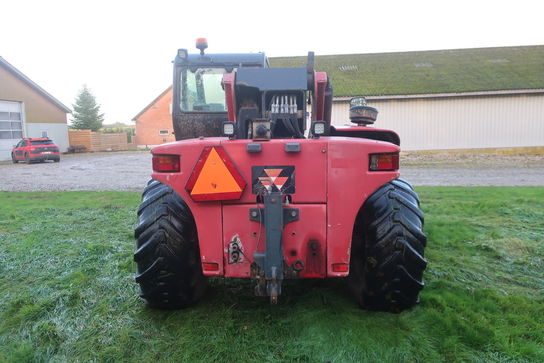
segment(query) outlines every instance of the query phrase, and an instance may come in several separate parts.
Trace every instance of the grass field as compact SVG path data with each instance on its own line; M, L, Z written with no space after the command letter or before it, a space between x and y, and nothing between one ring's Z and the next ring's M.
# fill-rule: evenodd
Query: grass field
M289 282L278 306L269 306L267 299L253 297L249 281L212 280L212 288L202 303L191 309L180 311L156 311L148 309L137 296L138 290L133 280L133 230L139 194L118 192L0 193L0 362L90 362L99 362L292 361L309 362L500 361L511 362L544 361L544 188L472 188L429 187L418 189L426 216L426 230L429 240L426 256L429 261L421 304L412 310L397 315L364 311L357 308L340 280Z

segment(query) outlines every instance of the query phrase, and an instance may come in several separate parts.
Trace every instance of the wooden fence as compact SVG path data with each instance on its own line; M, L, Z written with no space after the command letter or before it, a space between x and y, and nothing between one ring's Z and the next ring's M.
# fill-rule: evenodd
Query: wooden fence
M91 152L102 151L111 151L128 150L132 145L127 142L127 133L107 133L93 132L90 130L69 130L69 140L70 148L75 151L87 151Z

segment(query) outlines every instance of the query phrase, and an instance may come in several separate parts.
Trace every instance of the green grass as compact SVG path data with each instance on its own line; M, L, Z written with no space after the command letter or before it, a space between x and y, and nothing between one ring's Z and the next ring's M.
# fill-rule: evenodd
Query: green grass
M212 288L202 303L191 309L179 311L157 311L149 309L137 298L138 290L133 280L134 267L132 231L139 194L118 192L0 193L0 362L75 362L164 361L168 362L221 361L377 362L432 361L519 362L544 360L544 188L464 188L430 187L418 189L426 215L426 231L429 236L427 255L429 262L421 305L399 315L363 311L357 308L340 280L287 282L279 306L270 306L266 299L253 297L249 281L213 279Z
M505 47L384 53L329 55L317 55L315 59L315 68L319 71L325 71L331 79L335 96L416 94L425 93L439 93L544 88L544 69L542 61L544 57L544 45L531 46ZM306 65L306 57L280 57L269 59L272 67L298 67Z

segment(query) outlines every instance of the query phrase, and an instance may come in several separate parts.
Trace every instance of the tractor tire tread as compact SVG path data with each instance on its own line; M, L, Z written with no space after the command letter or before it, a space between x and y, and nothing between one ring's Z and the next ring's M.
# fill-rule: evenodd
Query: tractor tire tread
M134 255L138 272L135 277L136 282L140 285L140 295L150 307L165 309L176 309L191 306L199 300L205 290L206 280L201 270L199 249L195 223L189 208L178 194L168 186L153 179L144 189L141 203L138 209L139 225L135 228L136 248Z
M424 288L423 273L427 265L424 254L427 238L423 231L424 215L419 206L419 198L409 183L400 179L395 179L385 184L373 193L364 204L357 218L354 234L353 243L361 245L352 247L353 252L362 256L352 256L354 263L362 263L363 267L354 269L359 276L350 277L351 283L358 283L360 287L352 286L352 290L360 294L356 299L362 307L371 310L388 311L398 313L415 305L419 300L419 293Z

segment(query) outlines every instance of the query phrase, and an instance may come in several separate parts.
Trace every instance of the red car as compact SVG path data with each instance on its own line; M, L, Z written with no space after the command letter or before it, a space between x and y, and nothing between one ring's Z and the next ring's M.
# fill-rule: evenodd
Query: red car
M12 154L11 154L13 163L17 163L20 161L24 161L27 163L38 161L42 162L46 160L52 160L55 162L60 162L60 155L59 148L53 141L48 138L23 138L12 150Z

